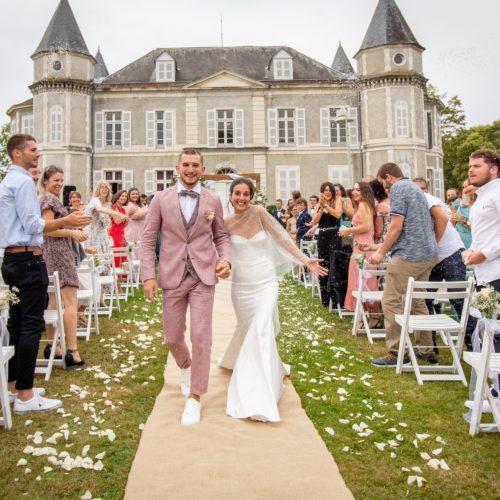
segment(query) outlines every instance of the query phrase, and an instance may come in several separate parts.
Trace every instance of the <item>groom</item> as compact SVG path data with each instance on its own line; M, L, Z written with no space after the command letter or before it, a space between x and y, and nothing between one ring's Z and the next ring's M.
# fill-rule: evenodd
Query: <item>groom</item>
M154 197L149 209L141 242L141 264L145 296L154 303L159 284L163 291L164 340L181 370L181 393L188 397L180 424L193 425L200 421L201 408L200 397L207 392L212 338L212 313L216 280L230 275L230 245L228 235L224 228L222 204L218 195L201 187L199 180L205 169L201 152L195 149L184 149L179 157L176 169L180 179L176 185L166 190L157 192ZM186 312L188 304L190 308L190 336L192 344L192 359L184 338L186 326ZM155 250L158 233L160 237L159 277L157 282L155 270Z

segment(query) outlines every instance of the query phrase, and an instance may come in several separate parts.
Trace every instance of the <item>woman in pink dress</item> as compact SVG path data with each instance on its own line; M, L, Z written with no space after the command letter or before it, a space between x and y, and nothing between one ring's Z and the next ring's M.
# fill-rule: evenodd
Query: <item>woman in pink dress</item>
M123 218L119 218L112 215L111 218L111 227L109 233L113 240L113 247L119 248L126 247L125 234L125 227L128 221L127 217ZM112 197L112 209L121 214L126 215L125 206L128 201L127 190L120 190ZM121 267L122 262L126 260L126 258L115 257L115 267Z
M141 240L146 216L148 211L148 207L143 205L138 188L134 187L128 191L128 203L126 207L126 211L129 218L128 223L125 228L125 238L127 242L137 245ZM138 252L138 246L135 251Z
M352 192L356 210L352 220L352 227L341 227L338 234L342 237L352 235L354 240L353 249L353 254L350 259L348 275L348 285L347 292L344 304L344 308L351 311L355 311L356 300L352 295L352 291L358 289L358 265L354 257L363 253L357 245L366 243L373 244L374 240L374 218L376 214L375 207L375 201L373 193L368 183L362 182L358 182L354 184ZM365 286L370 290L378 290L377 277L365 278ZM366 252L367 258L374 252Z

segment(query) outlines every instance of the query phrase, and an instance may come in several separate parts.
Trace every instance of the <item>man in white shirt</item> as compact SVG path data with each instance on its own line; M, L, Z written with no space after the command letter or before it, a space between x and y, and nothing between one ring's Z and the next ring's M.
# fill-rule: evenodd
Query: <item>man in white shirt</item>
M499 177L500 159L500 154L492 150L484 149L473 152L469 159L469 178L471 185L477 187L477 198L470 210L470 220L472 236L472 244L465 257L465 264L473 266L477 284L479 286L489 284L498 292L500 292L500 181Z

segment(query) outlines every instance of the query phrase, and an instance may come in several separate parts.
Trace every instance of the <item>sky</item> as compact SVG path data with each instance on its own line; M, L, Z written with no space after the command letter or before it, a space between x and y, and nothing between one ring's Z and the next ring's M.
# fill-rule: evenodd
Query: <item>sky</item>
M350 59L361 45L378 0L183 0L179 2L160 0L69 0L79 26L90 52L94 54L99 46L110 74L158 47L221 46L221 20L224 46L253 45L284 45L289 46L326 65L330 66L340 41ZM490 123L500 117L500 30L497 25L500 14L500 0L395 0L419 43L424 46L424 73L430 82L449 97L458 95L462 100L468 126ZM33 79L31 55L37 47L60 0L0 0L1 21L0 40L0 125L8 121L7 108L32 96L28 88Z

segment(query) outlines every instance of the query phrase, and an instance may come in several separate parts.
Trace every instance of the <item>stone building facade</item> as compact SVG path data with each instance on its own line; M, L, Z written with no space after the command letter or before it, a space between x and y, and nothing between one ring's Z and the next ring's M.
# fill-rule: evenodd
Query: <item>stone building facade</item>
M33 133L39 142L43 165L55 164L65 167L65 182L87 192L96 180L104 178L116 189L136 186L148 195L171 184L179 152L185 147L199 147L203 152L208 173L252 173L260 175L260 184L271 200L275 197L288 198L293 189L300 189L305 196L318 192L321 182L329 180L351 186L353 182L375 172L382 163L392 160L401 166L406 175L427 177L436 196L443 196L442 152L440 135L440 103L428 97L422 63L423 50L393 0L379 0L361 47L355 56L357 71L353 69L342 47L338 48L330 68L287 46L274 46L158 48L110 75L99 50L94 58L89 51L67 0L61 0L39 45L33 55L34 79L30 87L33 98L8 109L13 132Z

